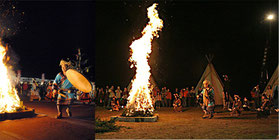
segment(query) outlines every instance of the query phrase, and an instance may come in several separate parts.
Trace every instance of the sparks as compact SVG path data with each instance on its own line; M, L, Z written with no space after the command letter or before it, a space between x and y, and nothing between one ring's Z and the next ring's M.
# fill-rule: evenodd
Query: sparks
M151 44L154 37L159 37L158 32L162 30L163 24L163 20L159 18L158 11L154 8L158 7L156 3L147 9L148 13L147 14L149 21L145 28L143 29L142 33L142 37L132 42L130 46L131 54L131 56L129 60L132 64L131 63L131 68L135 66L136 68L136 73L135 78L131 81L132 83L132 87L129 93L127 108L131 111L128 113L132 113L135 111L140 111L145 113L148 112L152 114L154 110L152 103L152 101L150 95L151 90L150 89L150 79L149 81L151 74L150 69L151 69L148 63L148 59L150 56L151 51L152 53L152 46Z

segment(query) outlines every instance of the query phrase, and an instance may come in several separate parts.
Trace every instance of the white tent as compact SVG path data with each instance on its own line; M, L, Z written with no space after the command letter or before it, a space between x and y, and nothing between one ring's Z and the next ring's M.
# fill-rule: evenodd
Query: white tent
M214 92L215 105L223 105L223 86L224 86L214 67L212 63L211 62L212 58L207 60L209 61L209 62L202 76L195 89L196 92L201 88L203 87L203 81L205 80L209 80L211 83L212 88L213 86Z
M278 72L279 65L278 65L272 76L269 81L263 93L266 92L268 84L269 85L270 85L272 89L273 90L275 86L279 84L278 81L278 76L279 70ZM269 94L268 96L270 96ZM271 96L273 96L272 94Z

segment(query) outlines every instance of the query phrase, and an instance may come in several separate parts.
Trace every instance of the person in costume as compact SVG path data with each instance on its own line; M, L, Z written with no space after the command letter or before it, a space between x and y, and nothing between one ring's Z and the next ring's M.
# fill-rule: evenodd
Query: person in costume
M119 103L120 103L120 100L122 96L122 89L121 91L120 87L119 85L115 91L116 98Z
M53 92L54 94L58 94L57 101L57 108L58 114L56 117L57 119L61 119L62 117L62 110L65 106L66 109L66 112L69 118L70 117L72 116L71 109L70 105L72 104L74 97L74 93L71 92L73 86L67 78L66 76L66 72L71 66L71 62L66 62L68 61L61 60L60 63L60 67L61 65L62 72L58 73L54 81L53 86Z
M214 115L213 116L215 104L214 97L214 90L210 85L210 81L206 80L204 80L203 83L203 88L201 93L202 95L203 101L202 108L205 114L204 114L202 118L207 118L207 116L210 120Z
M260 99L261 96L260 93L259 85L258 85L256 86L252 89L251 94L252 100L254 100L256 110L258 108L259 108L261 103L260 102L261 97Z
M30 101L34 101L32 100L37 99L40 101L41 100L41 96L40 95L37 86L38 88L38 85L36 81L35 80L34 78L33 80L31 90Z
M175 113L176 112L182 112L182 108L181 101L178 94L174 94L175 100L173 105Z
M231 91L230 81L227 75L223 75L224 79L224 80L223 84L224 82L223 95L223 108L224 110L229 109L230 103L231 105L230 101L230 97Z
M235 113L238 117L241 113L242 107L242 103L240 97L238 95L234 95L234 99L233 106L231 114L232 117Z
M268 118L268 117L270 114L270 101L265 94L262 96L262 102L261 107L257 109L257 118Z
M116 98L116 96L113 96L113 97L111 101L111 110L109 111L119 111L120 106L119 102Z
M249 111L250 109L250 102L249 101L245 96L243 102L243 107L244 111Z
M49 81L48 85L46 91L47 89L47 95L46 93L45 100L55 101L54 100L55 95L54 97L53 95L52 86L53 82L51 81Z

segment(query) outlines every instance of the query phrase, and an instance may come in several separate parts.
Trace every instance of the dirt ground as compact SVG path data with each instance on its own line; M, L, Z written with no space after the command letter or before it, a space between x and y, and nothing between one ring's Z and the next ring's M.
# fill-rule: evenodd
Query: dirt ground
M272 112L268 119L256 119L256 112L249 111L243 112L240 117L234 117L230 116L229 112L225 112L220 108L218 108L214 111L216 112L214 118L210 119L202 119L203 111L198 107L194 107L192 108L187 108L182 112L173 112L172 108L161 108L155 111L159 114L159 118L158 122L117 122L118 126L125 126L117 132L99 133L95 134L96 139L164 139L252 139L261 139L265 138L274 139L278 136L278 113ZM120 115L123 111L117 112L111 112L103 108L97 107L95 109L95 117L98 117L102 119L108 119L112 116L116 115Z
M52 140L59 139L63 140L64 139L71 140L84 139L88 140L94 138L94 133L92 133L93 130L83 126L79 125L73 125L72 123L68 123L62 120L58 120L53 118L45 117L37 117L35 118L29 118L13 120L7 120L0 122L0 139L5 140Z
M35 113L39 115L32 118L25 118L21 119L9 120L0 121L0 140L54 140L58 139L65 140L63 139L70 140L93 140L95 135L94 134L95 129L94 124L94 105L80 105L78 104L72 105L72 112L73 116L70 118L66 117L65 108L63 111L64 119L55 119L55 115L57 114L56 105L55 103L51 103L46 101L40 101L42 102L34 101L35 102L24 101L24 105L30 108L35 108Z

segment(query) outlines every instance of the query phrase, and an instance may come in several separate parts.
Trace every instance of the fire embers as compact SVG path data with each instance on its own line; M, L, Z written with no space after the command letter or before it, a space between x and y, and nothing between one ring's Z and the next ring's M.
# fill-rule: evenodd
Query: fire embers
M21 106L20 104L20 100L18 96L14 86L11 81L11 76L9 76L9 72L7 67L5 63L7 61L6 58L7 58L6 55L7 50L6 49L2 44L0 39L0 77L1 77L0 84L0 113L8 113L17 111Z

